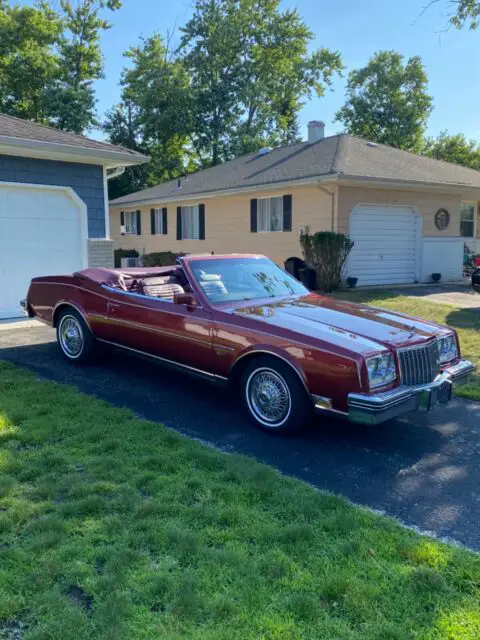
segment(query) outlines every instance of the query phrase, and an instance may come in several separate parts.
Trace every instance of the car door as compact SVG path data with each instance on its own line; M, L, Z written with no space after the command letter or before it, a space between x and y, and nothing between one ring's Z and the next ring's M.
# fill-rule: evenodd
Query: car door
M202 307L188 308L184 305L165 300L113 289L109 289L110 293L108 307L108 340L120 345L206 372L211 372L212 364L212 322L211 313Z

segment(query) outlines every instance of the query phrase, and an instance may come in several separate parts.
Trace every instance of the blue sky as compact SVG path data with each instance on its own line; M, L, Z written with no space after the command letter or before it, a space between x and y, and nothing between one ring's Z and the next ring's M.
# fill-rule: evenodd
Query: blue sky
M394 49L407 57L417 55L422 57L429 79L429 90L434 99L434 109L430 118L428 133L434 136L445 129L452 133L462 132L469 137L480 139L480 30L475 32L448 30L448 0L440 0L421 15L422 10L429 0L338 0L332 3L321 0L283 0L282 5L297 8L316 37L313 47L323 46L341 51L347 71L364 65L373 53L382 49ZM98 110L101 114L120 98L119 78L121 70L126 63L122 55L125 49L138 42L140 36L148 36L156 31L163 34L186 21L191 13L191 3L162 0L123 0L123 7L110 17L114 27L102 37L102 47L105 55L106 79L97 83ZM335 112L344 102L345 82L344 78L335 80L332 93L328 90L323 98L311 100L302 110L300 118L305 136L307 122L312 119L324 119L327 135L336 133L341 127L333 121Z

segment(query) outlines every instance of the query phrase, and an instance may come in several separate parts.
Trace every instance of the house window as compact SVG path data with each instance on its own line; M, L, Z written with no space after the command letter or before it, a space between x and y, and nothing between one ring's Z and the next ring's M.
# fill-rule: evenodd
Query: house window
M189 206L177 207L177 239L181 240L186 239L202 240L205 239L205 205L201 204Z
M284 195L265 198L252 199L250 202L250 229L252 233L261 232L272 232L279 231L288 232L292 231L292 195Z
M159 234L166 235L168 234L167 225L167 208L166 207L162 208L151 208L151 234L155 235Z
M462 237L469 238L475 238L475 226L477 210L477 204L474 202L462 202L460 212L460 233Z
M258 232L264 232L283 231L283 199L282 195L277 197L258 199Z
M141 213L138 209L137 211L129 211L121 212L120 217L121 235L141 235Z
M182 207L182 239L200 239L199 209L198 205L190 206Z

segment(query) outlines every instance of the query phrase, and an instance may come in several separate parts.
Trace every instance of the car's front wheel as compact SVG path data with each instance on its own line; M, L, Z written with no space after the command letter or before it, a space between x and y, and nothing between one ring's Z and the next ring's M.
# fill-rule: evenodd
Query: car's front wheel
M95 340L81 315L77 311L72 308L67 308L62 310L56 326L58 344L62 353L67 360L80 364L86 364L94 359L95 347Z
M309 424L311 418L312 406L304 386L300 380L298 374L288 365L273 356L261 356L251 361L244 369L241 380L241 389L243 404L247 413L252 421L259 427L265 431L279 433L293 433L301 430Z

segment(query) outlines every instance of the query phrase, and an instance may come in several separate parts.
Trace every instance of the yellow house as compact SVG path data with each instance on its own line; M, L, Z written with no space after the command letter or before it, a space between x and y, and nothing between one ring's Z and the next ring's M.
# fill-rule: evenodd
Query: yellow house
M274 149L266 148L215 167L110 201L110 232L116 249L135 249L141 254L165 251L192 253L221 253L244 252L265 254L280 264L291 256L302 256L298 237L302 231L332 230L348 234L355 243L348 264L348 273L359 278L359 285L428 282L433 272L440 272L444 281L461 279L465 242L474 252L480 252L480 230L478 222L478 201L480 197L480 172L417 155L343 134L324 138L324 123L310 122L308 141Z

